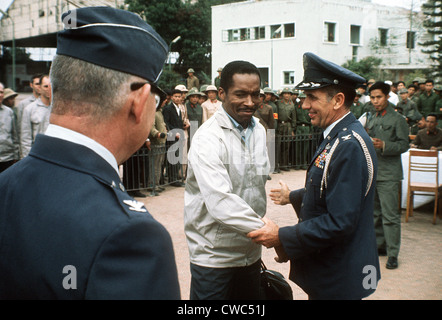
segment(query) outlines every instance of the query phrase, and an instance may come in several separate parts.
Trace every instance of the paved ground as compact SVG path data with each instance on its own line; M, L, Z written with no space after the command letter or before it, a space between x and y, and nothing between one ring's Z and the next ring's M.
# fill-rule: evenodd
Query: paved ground
M385 269L386 257L380 257L381 271L381 280L378 285L377 291L367 299L374 300L404 300L408 299L425 300L442 300L442 220L438 218L437 225L432 225L432 203L417 209L408 223L404 222L404 209L402 213L402 241L399 259L399 268L395 270ZM190 286L189 256L183 228L183 200L184 188L169 187L159 196L136 199L144 202L152 215L166 227L172 236L175 252L182 295L182 299L188 299ZM291 206L278 206L269 201L267 216L273 220L281 226L292 225L296 223L297 219ZM273 174L266 187L267 191L278 186L278 180L286 181L292 190L304 186L305 171L292 171L281 174ZM269 269L277 270L287 277L289 270L289 264L279 264L273 261L274 253L273 249L263 248L263 259ZM290 280L294 293L294 300L307 300L307 295Z

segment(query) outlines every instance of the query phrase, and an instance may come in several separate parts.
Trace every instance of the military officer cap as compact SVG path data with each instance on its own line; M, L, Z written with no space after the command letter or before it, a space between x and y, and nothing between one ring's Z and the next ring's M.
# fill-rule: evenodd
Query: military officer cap
M442 85L438 84L434 86L434 90L438 91L442 91ZM6 90L5 91L6 93Z
M365 83L366 79L332 62L325 60L310 52L304 54L304 80L298 84L294 89L307 90L311 90L323 88L332 85L338 85L354 89L358 83Z
M57 34L57 54L68 56L107 68L138 76L153 83L157 82L162 72L168 53L168 45L151 26L134 13L109 7L83 7L65 12L62 16L62 21L66 28Z
M289 93L292 94L293 93L291 89L287 87L286 87L281 90L281 94L285 93Z
M299 95L300 91L299 93L299 90L293 89L292 92L294 95Z
M195 71L191 68L190 67L187 71L187 73L195 73Z

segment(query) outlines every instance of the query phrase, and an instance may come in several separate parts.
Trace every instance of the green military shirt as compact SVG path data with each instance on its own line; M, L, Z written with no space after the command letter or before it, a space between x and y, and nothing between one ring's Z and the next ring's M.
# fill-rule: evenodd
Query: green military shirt
M400 113L409 119L409 125L413 125L414 123L418 121L422 118L422 114L418 111L417 106L412 100L409 99L405 102L401 100L397 105L396 108L402 109Z
M301 126L304 125L309 126L311 125L311 121L309 116L308 115L308 110L304 110L300 104L299 104L295 107L297 119L297 126Z
M293 103L291 100L287 103L284 102L284 100L280 100L277 102L278 114L278 132L281 134L289 134L295 130L296 126L297 116L295 108Z
M274 120L274 129L277 130L278 128L278 108L276 104L272 101L267 101L269 102L264 102L267 104L271 106L273 110Z
M425 117L429 114L432 113L437 112L436 108L436 104L439 99L439 97L433 90L429 96L425 91L419 97L418 109Z
M188 118L192 126L192 122L197 122L198 124L198 128L201 126L202 122L203 110L200 104L196 104L195 106L191 105L190 101L187 101L185 105L186 106Z
M357 119L361 117L361 116L364 112L363 111L363 107L364 105L360 102L358 101L357 103L353 103L351 107L351 111Z
M409 147L409 130L405 118L394 110L394 106L390 102L386 109L379 113L375 113L368 122L367 126L367 130L370 137L379 139L384 141L384 147L381 149L376 149L378 161L378 168L377 181L399 181L403 179L403 174L401 158L401 154L407 151Z

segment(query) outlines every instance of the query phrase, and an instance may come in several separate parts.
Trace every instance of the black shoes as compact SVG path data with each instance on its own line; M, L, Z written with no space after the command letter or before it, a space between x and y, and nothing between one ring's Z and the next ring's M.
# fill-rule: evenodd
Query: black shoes
M387 263L386 264L386 268L389 269L394 269L398 268L398 261L396 257L388 257Z
M173 183L172 183L169 185L177 187L182 187L186 185L182 182L178 181Z

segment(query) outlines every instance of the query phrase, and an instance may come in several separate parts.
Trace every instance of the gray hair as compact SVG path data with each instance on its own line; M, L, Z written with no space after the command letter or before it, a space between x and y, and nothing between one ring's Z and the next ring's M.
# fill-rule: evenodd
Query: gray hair
M76 116L87 116L92 118L97 121L107 119L113 115L122 108L130 91L130 82L139 81L139 78L125 73L109 69L78 59L62 55L56 55L51 65L50 75L52 90L52 103L53 107L52 112L59 115L70 114Z

